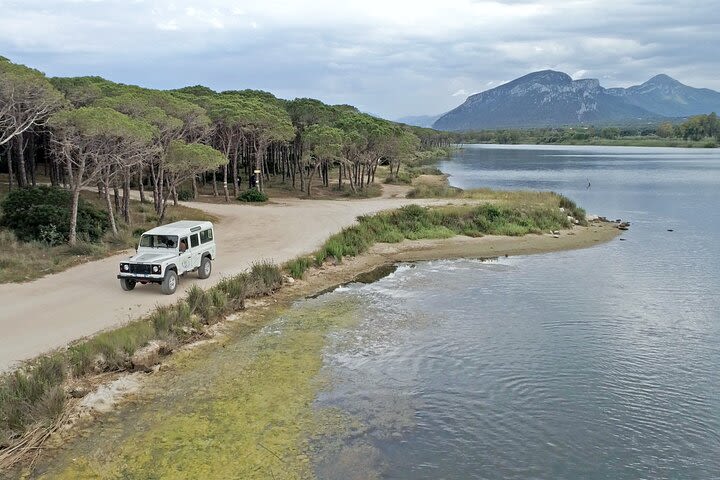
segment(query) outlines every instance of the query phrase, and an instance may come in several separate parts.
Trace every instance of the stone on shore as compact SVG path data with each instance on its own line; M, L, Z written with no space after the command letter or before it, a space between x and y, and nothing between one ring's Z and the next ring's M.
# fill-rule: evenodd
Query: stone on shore
M134 370L150 371L154 365L160 363L161 357L170 353L172 350L165 341L152 341L147 345L139 349L132 355L131 360Z

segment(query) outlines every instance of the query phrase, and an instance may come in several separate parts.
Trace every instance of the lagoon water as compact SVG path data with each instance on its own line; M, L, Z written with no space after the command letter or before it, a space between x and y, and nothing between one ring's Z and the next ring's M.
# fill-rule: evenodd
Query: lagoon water
M359 432L338 441L318 441L316 467L318 478L384 478L393 479L540 478L569 479L720 478L720 153L716 150L608 147L468 146L440 166L454 185L464 188L480 187L553 190L569 196L592 213L632 222L631 230L614 241L590 249L486 261L459 260L400 265L396 272L372 284L347 286L319 299L329 302L348 297L362 304L362 320L357 327L334 335L325 353L325 373L334 380L315 402L318 407L336 407L364 425Z

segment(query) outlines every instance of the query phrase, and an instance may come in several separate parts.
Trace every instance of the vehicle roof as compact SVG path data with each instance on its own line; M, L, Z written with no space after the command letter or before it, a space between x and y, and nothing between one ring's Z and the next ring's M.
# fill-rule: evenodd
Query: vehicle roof
M144 234L165 235L182 235L195 232L190 232L191 229L195 227L200 227L200 230L203 230L214 227L212 223L207 221L200 221L182 220L165 225L156 227L145 232Z

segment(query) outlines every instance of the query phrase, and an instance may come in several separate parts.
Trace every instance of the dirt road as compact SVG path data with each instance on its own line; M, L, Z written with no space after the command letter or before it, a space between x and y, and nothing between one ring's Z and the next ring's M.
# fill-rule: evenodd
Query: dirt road
M119 261L128 256L131 252L75 267L67 271L24 284L0 284L0 371L6 370L18 362L67 344L71 341L135 319L152 310L155 305L172 303L182 296L187 288L195 283L207 288L225 276L240 273L256 261L266 259L280 263L303 253L309 253L318 248L328 236L353 223L357 216L419 202L400 198L388 198L387 191L383 198L349 201L288 199L261 206L252 205L193 203L187 205L208 211L222 219L216 227L218 256L211 279L199 280L191 274L181 279L179 291L171 297L161 294L158 286L140 286L130 293L122 291L116 276ZM421 203L449 203L444 201L428 202Z

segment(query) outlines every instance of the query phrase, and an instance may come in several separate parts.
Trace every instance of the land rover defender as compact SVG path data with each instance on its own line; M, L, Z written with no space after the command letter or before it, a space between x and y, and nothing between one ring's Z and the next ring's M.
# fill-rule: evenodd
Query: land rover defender
M210 276L216 255L216 248L212 223L204 221L192 221L184 220L151 229L141 236L136 254L120 264L118 277L123 290L132 291L138 283L145 284L151 283L160 284L162 293L170 295L176 291L180 276L190 272L197 272L198 278L204 279Z

